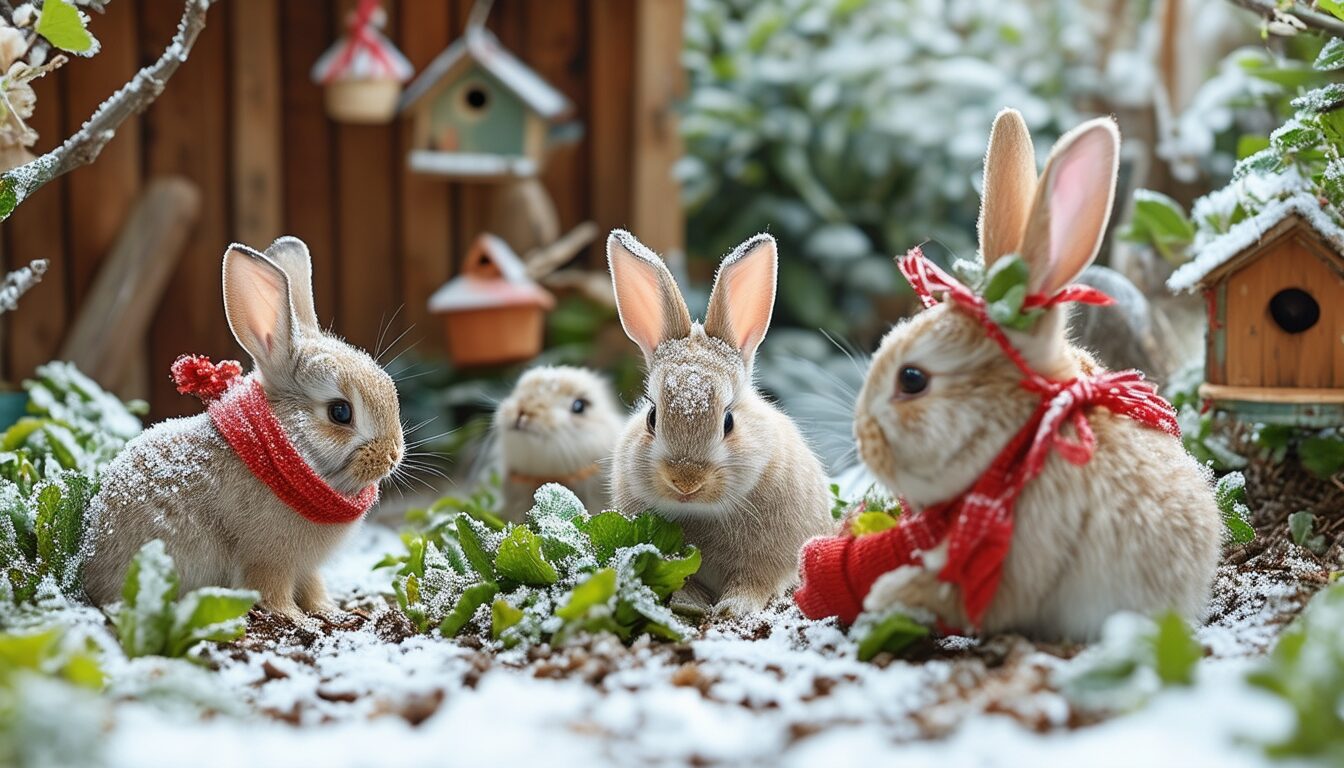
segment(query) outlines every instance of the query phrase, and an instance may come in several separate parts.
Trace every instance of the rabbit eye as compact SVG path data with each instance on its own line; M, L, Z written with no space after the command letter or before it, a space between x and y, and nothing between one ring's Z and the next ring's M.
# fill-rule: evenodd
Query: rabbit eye
M899 372L897 378L897 388L900 395L911 396L921 394L927 389L929 382L929 375L923 370L915 366L905 366Z
M646 419L646 423L647 429L650 434L654 434L656 426L656 406L651 404Z
M582 414L589 404L588 401L582 398L579 398L574 400L571 406L571 411L575 414Z
M345 425L349 425L352 421L353 417L353 412L351 404L345 400L337 400L330 403L328 407L328 414L330 419L334 422Z
M723 430L725 436L731 433L734 427L734 421L732 412L726 409L724 419Z

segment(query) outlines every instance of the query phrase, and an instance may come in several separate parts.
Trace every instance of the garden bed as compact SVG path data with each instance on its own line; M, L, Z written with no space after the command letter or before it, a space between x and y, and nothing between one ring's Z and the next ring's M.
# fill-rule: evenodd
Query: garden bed
M328 566L326 576L348 615L296 625L254 610L246 637L208 650L206 668L164 659L105 661L113 704L106 746L112 765L180 765L185 753L198 765L291 765L317 762L329 766L450 761L454 764L574 764L593 761L681 764L748 763L791 764L879 759L897 749L907 764L1013 764L1074 756L1087 763L1258 765L1264 755L1255 741L1282 735L1287 713L1243 682L1244 674L1329 574L1320 561L1287 543L1271 545L1250 559L1221 567L1209 621L1196 635L1210 657L1198 666L1195 686L1154 690L1146 707L1127 715L1078 704L1060 685L1083 662L1079 647L1035 644L1013 635L982 641L954 638L923 642L899 660L886 655L861 663L854 642L830 621L808 621L786 600L742 620L703 623L687 643L638 640L628 648L609 636L581 639L563 648L493 649L472 637L456 640L417 634L386 597L388 572L372 570L380 556L400 545L392 529L369 523ZM72 609L71 622L97 620L92 609Z

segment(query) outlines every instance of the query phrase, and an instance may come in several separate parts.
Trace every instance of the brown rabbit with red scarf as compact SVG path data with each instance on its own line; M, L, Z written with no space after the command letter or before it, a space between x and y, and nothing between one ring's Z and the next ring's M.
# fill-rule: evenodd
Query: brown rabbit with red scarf
M1111 119L1092 120L1059 139L1039 180L1030 135L1018 112L1005 109L995 121L986 162L980 231L984 264L1019 253L1029 269L1028 291L1043 311L1029 330L1013 331L986 318L983 302L913 251L900 265L933 306L893 327L878 349L857 404L855 432L863 462L916 512L897 533L816 540L806 547L799 603L810 616L838 615L851 620L858 610L913 609L956 627L1076 639L1095 637L1107 616L1122 609L1151 613L1172 609L1192 619L1203 613L1220 552L1222 524L1206 474L1181 446L1170 407L1135 375L1108 373L1066 339L1066 301L1102 301L1087 289L1066 287L1094 260L1102 240L1115 194L1119 135ZM1026 425L1043 418L1044 434Z
M346 536L377 497L377 485L399 467L405 448L394 381L368 354L321 330L314 309L309 250L298 238L278 239L264 254L241 245L230 246L223 258L224 309L234 336L255 362L254 372L239 378L236 363L213 366L199 358L184 358L173 368L180 390L196 393L210 404L209 413L162 422L133 440L108 468L92 505L84 583L90 598L100 605L117 599L130 560L146 541L160 538L177 565L183 591L203 586L247 587L261 592L263 606L289 617L336 609L318 572L319 565Z

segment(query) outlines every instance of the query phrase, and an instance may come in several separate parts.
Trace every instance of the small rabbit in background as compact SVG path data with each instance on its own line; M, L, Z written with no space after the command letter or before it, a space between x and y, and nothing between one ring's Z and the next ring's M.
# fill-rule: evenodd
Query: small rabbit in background
M1010 543L999 584L979 627L987 632L1014 631L1047 638L1095 638L1107 616L1122 609L1151 613L1172 609L1191 619L1202 615L1221 550L1222 523L1205 474L1175 436L1093 405L1083 412L1096 441L1089 460L1075 464L1052 449L1038 476L1026 483L1015 503ZM974 317L952 301L944 301L894 326L879 346L856 408L855 433L863 460L885 485L920 511L956 498L977 481L1042 402L1040 396L1022 386L1024 375ZM1120 136L1110 119L1092 120L1059 139L1039 180L1029 134L1020 114L1006 109L995 121L986 162L980 228L982 256L987 266L1010 254L1020 254L1030 270L1030 293L1051 296L1079 276L1095 257L1109 218ZM925 564L900 567L875 581L863 609L876 612L897 606L928 610L953 626L965 626L960 587L937 579L947 552L947 539L923 554ZM1064 307L1049 308L1030 331L1007 331L1009 341L1037 374L1058 382L1103 372L1091 355L1066 341Z
M530 369L520 377L510 395L499 404L494 417L505 518L520 523L533 505L533 494L543 484L555 482L570 488L592 513L608 508L609 461L626 418L608 382L590 369L567 366L546 366Z
M299 239L288 237L277 240L264 254L233 244L223 255L224 308L233 335L254 360L254 372L213 393L210 412L162 422L133 439L108 468L91 506L84 581L89 596L97 605L117 600L130 561L144 543L160 538L178 566L182 591L209 585L259 590L264 608L289 617L336 610L317 568L350 532L377 497L377 485L398 469L405 452L398 397L393 380L368 354L321 330L314 310L309 250ZM266 464L280 454L265 447L284 442L293 461ZM247 445L249 434L265 437ZM230 415L219 422L217 408Z
M761 234L744 243L722 261L712 290L705 324L693 323L682 295L664 262L627 232L615 230L608 239L608 257L621 322L628 336L642 349L647 364L646 397L626 427L614 457L613 492L618 509L629 515L650 509L681 524L688 542L701 549L702 567L690 585L724 614L741 615L760 609L796 581L798 550L808 538L830 532L834 526L823 468L792 421L753 388L752 373L756 350L766 334L772 314L778 265L774 239Z

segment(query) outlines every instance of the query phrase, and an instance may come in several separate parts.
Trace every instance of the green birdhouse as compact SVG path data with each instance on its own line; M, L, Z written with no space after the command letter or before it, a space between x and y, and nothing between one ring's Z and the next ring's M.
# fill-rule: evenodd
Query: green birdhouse
M399 110L415 121L409 163L413 171L452 178L482 180L536 177L549 148L559 143L576 139L580 131L578 123L568 121L574 107L570 101L501 45L497 38L483 26L475 26L441 53L405 91Z

